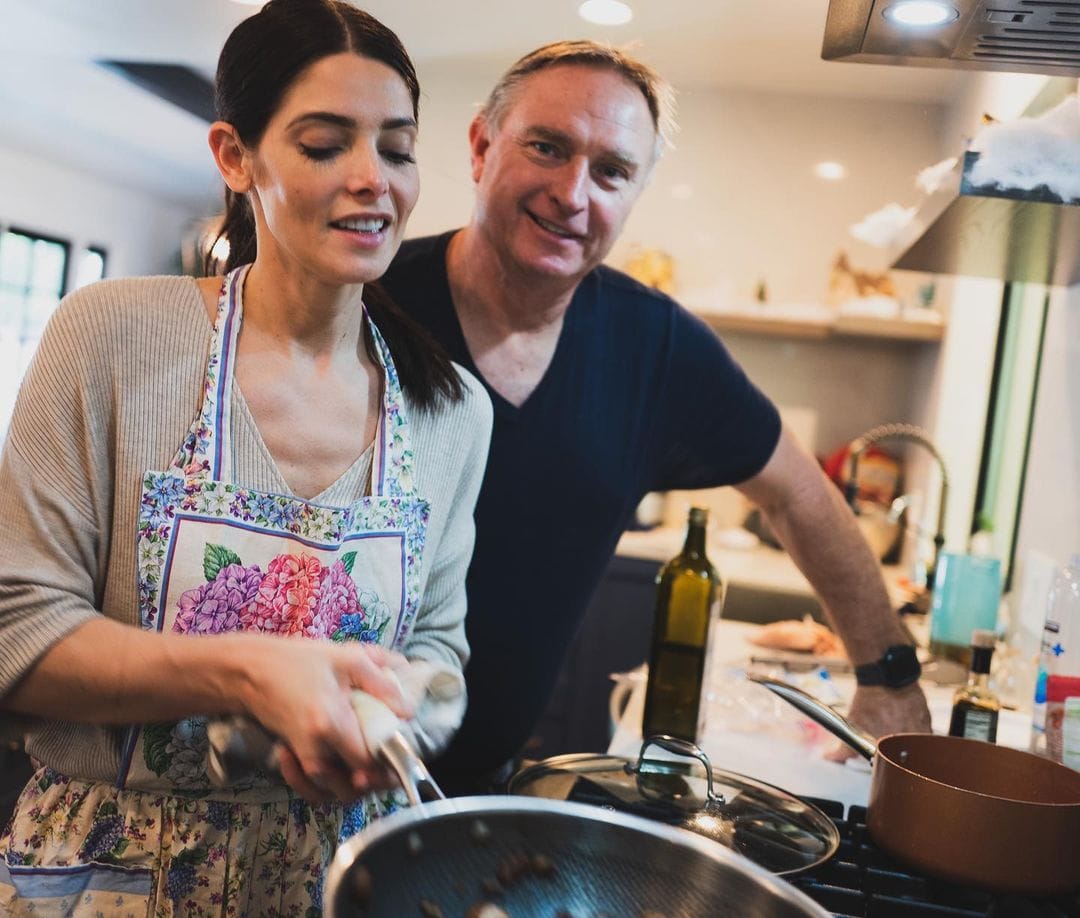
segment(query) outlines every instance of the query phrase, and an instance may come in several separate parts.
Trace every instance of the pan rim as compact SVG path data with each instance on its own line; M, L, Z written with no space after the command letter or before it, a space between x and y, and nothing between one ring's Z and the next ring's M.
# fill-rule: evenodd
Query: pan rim
M934 741L957 741L964 744L982 741L931 733L907 732L891 734L878 738L875 759L880 758L893 767L902 771L916 779L930 783L949 790L987 800L1027 807L1037 807L1044 808L1049 811L1080 809L1080 796L1073 802L1056 802L1028 800L988 793L950 783L912 769L896 759L882 752L881 747L884 742L912 737L922 738L918 742L925 742L925 737L932 737ZM1026 755L1035 755L1011 747L1003 746L994 746L1008 756L1015 752ZM1057 765L1049 760L1045 760L1048 764ZM1060 769L1068 766L1059 765Z
M338 846L328 872L323 898L323 914L329 918L333 914L331 910L349 868L364 851L386 837L403 831L410 825L450 815L483 817L494 812L557 814L589 821L626 827L697 851L705 857L750 874L758 882L780 898L801 907L819 918L830 918L830 913L804 893L783 879L739 854L712 841L681 829L664 825L630 813L610 812L588 804L539 798L507 795L503 796L477 796L442 799L404 808L377 820Z

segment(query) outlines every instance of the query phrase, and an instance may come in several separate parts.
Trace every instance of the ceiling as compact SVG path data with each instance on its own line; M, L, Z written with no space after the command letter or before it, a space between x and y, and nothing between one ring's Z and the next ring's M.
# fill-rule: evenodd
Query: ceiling
M93 64L98 59L181 63L211 77L219 48L233 26L256 8L224 0L4 0L0 36L0 144L84 168L175 199L191 201L219 190L205 144L205 123ZM577 0L366 0L362 5L401 35L423 78L426 70L457 65L492 82L516 57L547 41L569 37L587 37L633 45L638 55L661 71L679 89L717 87L937 103L945 102L957 80L956 72L821 61L820 50L828 0L631 0L637 15L627 27L591 27L576 15Z

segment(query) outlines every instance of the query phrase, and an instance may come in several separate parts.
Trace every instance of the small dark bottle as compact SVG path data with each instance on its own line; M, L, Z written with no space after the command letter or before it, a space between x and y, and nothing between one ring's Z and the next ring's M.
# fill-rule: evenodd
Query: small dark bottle
M690 509L687 536L682 552L663 567L658 576L658 589L643 718L643 737L665 734L693 742L697 742L703 711L701 700L707 669L708 632L712 620L719 615L722 592L720 577L705 555L707 510L695 507Z
M949 735L992 742L996 742L997 725L1001 704L989 687L990 664L996 641L995 632L986 630L974 630L971 641L972 658L967 683L956 690L954 696Z

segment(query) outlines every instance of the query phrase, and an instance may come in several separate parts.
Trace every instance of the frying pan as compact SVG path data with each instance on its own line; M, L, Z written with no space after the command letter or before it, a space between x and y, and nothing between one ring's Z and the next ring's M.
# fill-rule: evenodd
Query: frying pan
M400 735L381 746L381 753L397 774L413 806L376 821L340 846L329 871L323 905L325 918L349 916L464 915L488 901L511 915L640 916L658 913L673 918L785 918L797 916L828 918L828 913L802 893L750 861L703 837L636 816L574 802L522 797L471 797L420 802L422 792L438 797L441 792Z
M807 693L781 681L753 674L747 677L776 693L873 762L866 828L876 845L897 859L932 876L997 892L1030 895L1054 895L1080 888L1080 772L1032 754L976 740L929 734L893 734L876 741Z

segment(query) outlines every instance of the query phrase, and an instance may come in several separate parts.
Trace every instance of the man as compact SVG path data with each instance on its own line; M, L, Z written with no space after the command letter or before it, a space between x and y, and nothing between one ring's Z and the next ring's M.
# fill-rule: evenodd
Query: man
M651 70L615 50L589 42L564 42L542 48L519 61L499 82L468 130L477 204L470 224L458 231L405 243L384 282L391 295L442 342L452 357L483 379L495 406L495 422L489 462L477 509L477 543L468 577L469 707L462 729L434 771L451 792L478 792L504 774L542 712L585 608L642 496L649 491L734 485L765 512L773 529L819 594L854 663L868 665L853 703L851 716L873 732L929 729L929 714L917 683L917 663L888 600L879 569L845 504L814 461L783 429L776 408L749 381L711 330L673 301L602 265L666 142L670 91Z

